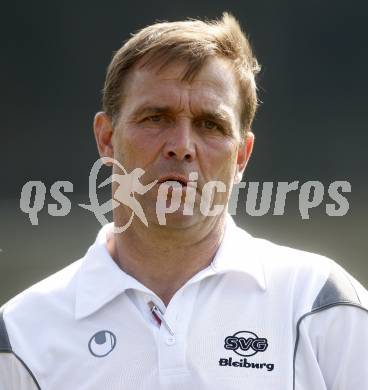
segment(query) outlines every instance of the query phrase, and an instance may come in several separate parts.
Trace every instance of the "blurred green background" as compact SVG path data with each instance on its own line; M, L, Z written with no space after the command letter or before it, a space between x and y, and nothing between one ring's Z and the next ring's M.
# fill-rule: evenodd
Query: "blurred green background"
M100 94L106 69L112 54L132 32L157 20L175 20L190 17L219 17L224 10L232 12L239 20L248 33L263 69L259 78L259 90L262 103L253 128L256 135L256 146L244 180L253 181L321 181L326 188L334 180L348 180L352 186L352 194L346 194L350 205L349 213L342 217L328 217L324 207L330 201L327 195L319 207L311 211L310 220L302 220L298 210L298 200L295 194L287 199L286 215L254 217L245 214L244 193L240 198L236 221L251 233L286 245L320 253L335 259L364 284L368 287L367 242L367 202L368 134L366 121L368 56L366 41L366 19L368 3L335 1L246 1L126 2L122 1L98 2L47 2L43 0L36 3L22 2L8 2L2 6L1 101L1 123L0 262L0 304L20 291L82 256L93 242L100 227L93 214L78 207L77 203L88 203L88 174L97 156L92 130L93 115L100 109ZM42 180L48 189L56 180L68 180L74 184L71 213L65 217L50 217L47 212L47 203L54 203L48 192L37 226L32 226L27 215L20 210L19 201L22 187L28 180Z

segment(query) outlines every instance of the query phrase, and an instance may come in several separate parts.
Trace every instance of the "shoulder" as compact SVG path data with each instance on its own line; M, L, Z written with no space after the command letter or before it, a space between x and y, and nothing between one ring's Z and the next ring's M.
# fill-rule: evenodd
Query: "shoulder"
M27 384L27 388L40 388L39 381L34 374L37 370L37 361L36 356L41 348L43 338L48 331L50 324L69 317L74 314L75 289L78 271L81 263L81 259L27 289L13 298L0 308L0 356L3 366L2 381L8 380L12 383L18 383ZM10 366L9 371L4 367Z
M19 294L3 305L0 309L0 340L3 351L12 350L13 352L20 348L24 343L29 342L36 337L41 337L40 333L40 329L46 327L52 321L56 321L61 318L70 318L74 315L75 299L75 294L80 266L83 259L81 259L32 286Z
M248 239L249 251L255 261L259 261L263 266L266 284L271 292L276 293L283 289L288 291L291 301L300 308L300 314L314 310L318 310L335 305L352 305L361 308L368 309L368 292L359 282L342 267L332 259L321 255L276 244L267 240L253 237L244 232Z
M29 313L29 311L33 311L36 305L40 309L46 304L51 305L49 304L64 306L72 299L76 284L76 277L80 268L83 259L79 259L61 270L51 275L20 293L3 305L0 309L3 313L4 317L10 316L19 312Z

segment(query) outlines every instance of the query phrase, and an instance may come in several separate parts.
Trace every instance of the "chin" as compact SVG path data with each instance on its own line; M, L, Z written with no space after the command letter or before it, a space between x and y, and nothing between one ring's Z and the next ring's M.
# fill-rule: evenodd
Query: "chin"
M204 218L204 217L199 210L193 210L193 215L185 215L183 212L183 205L179 209L173 212L161 212L158 210L153 211L150 213L150 217L151 223L162 226L163 228L182 229L188 228L197 224L201 222Z
M161 226L165 226L168 228L178 229L182 229L190 227L198 223L204 217L201 215L183 215L182 209L170 214L165 214L166 223Z

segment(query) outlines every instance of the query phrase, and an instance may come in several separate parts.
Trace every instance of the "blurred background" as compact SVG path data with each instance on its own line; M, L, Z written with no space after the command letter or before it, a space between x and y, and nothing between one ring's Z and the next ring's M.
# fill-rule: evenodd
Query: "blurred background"
M368 64L366 19L368 2L280 0L276 1L159 1L69 1L51 2L43 0L37 2L15 1L2 4L0 73L1 83L1 107L0 278L0 304L30 285L83 256L94 240L100 226L93 214L79 207L77 203L88 203L88 177L92 165L98 157L92 130L93 115L100 109L100 94L107 66L113 53L131 33L157 20L175 20L187 18L212 18L221 16L224 10L232 12L240 21L250 38L263 69L258 79L262 103L253 126L257 138L254 152L243 181L299 181L300 185L312 179L323 183L326 193L321 205L311 210L309 220L303 220L298 209L298 191L287 197L285 216L272 216L272 209L264 216L253 217L246 214L244 190L240 192L236 221L251 233L285 245L323 254L336 260L368 287L367 240L368 197L367 174L368 163L367 94L367 68ZM19 204L22 187L28 180L41 180L47 189L44 209L38 214L39 226L32 226L27 215L21 211ZM67 180L73 183L73 193L68 195L72 203L70 215L62 217L51 217L47 211L47 203L55 203L49 192L51 185L57 180ZM345 194L351 207L346 215L339 217L327 216L325 208L327 203L333 203L327 193L328 185L335 180L349 181L353 192Z

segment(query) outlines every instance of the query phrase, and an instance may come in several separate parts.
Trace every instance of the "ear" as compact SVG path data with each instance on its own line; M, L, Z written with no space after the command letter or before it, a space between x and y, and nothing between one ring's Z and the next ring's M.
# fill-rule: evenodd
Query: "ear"
M237 184L241 182L243 174L248 162L252 152L255 138L253 133L251 131L247 131L244 140L242 140L238 147L237 162L236 170L234 179L234 183Z
M104 112L99 112L95 115L94 122L94 133L97 146L100 157L109 157L114 158L113 141L113 129L112 122L109 116ZM113 163L106 163L106 165L111 166Z

